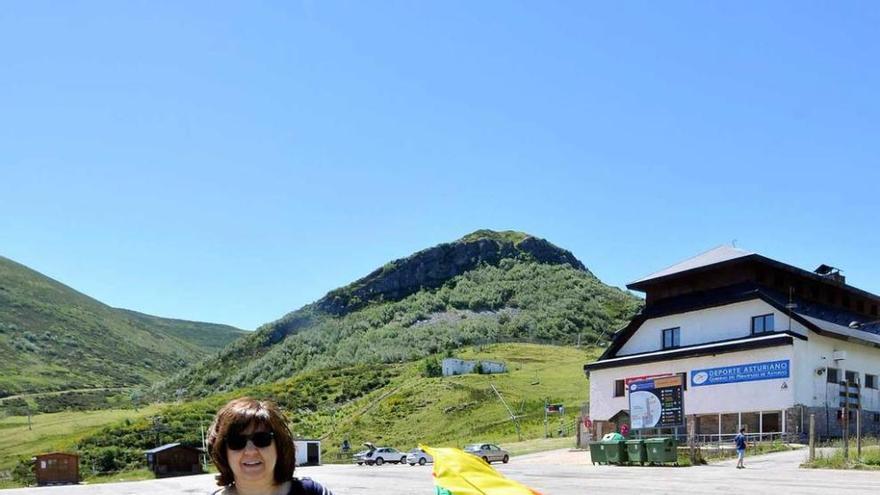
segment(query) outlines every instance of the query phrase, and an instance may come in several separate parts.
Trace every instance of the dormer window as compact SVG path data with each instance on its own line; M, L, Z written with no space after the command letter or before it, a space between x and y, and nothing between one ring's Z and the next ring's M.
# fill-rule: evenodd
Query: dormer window
M762 334L772 332L774 331L774 314L767 314L765 315L755 316L751 318L751 331L752 335Z
M680 347L680 327L679 327L662 330L662 341L663 349L669 349L676 348Z

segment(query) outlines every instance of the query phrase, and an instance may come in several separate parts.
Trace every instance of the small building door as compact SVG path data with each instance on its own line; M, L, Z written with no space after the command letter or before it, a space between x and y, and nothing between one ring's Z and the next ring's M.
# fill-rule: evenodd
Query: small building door
M307 463L315 465L320 464L320 444L316 442L309 442L307 445Z

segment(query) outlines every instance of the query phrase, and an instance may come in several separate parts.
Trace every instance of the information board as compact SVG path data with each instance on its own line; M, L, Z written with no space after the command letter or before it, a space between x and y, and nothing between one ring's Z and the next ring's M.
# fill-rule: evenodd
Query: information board
M685 426L685 419L683 393L683 380L681 375L670 376L633 382L629 384L630 423L633 429L656 428L668 428Z
M781 361L762 362L695 370L691 371L691 385L696 387L732 383L786 378L790 376L790 360L779 360Z

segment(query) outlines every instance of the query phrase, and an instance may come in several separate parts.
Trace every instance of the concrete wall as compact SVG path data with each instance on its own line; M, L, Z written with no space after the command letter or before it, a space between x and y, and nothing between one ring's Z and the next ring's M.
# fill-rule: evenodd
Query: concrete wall
M505 363L490 361L469 361L452 358L447 358L442 361L442 370L443 376L459 375L464 374L473 373L477 364L480 363L482 367L483 373L490 374L499 373L503 373L507 371Z
M835 408L839 405L841 386L827 383L827 367L839 369L840 380L844 379L844 372L848 370L857 372L860 380L864 386L866 372L880 377L880 349L856 343L844 341L823 336L810 332L807 342L795 342L795 353L798 357L796 368L799 379L797 383L796 398L797 403L813 407L827 407ZM880 389L868 389L863 386L860 392L863 410L880 411ZM835 351L846 351L846 360L837 361L833 359Z
M774 314L775 330L787 330L789 325L788 316L761 300L754 300L646 320L617 354L618 357L633 354L662 350L662 329L680 327L680 343L682 347L724 340L747 337L751 335L751 317L767 314ZM791 329L802 334L806 331L794 321Z

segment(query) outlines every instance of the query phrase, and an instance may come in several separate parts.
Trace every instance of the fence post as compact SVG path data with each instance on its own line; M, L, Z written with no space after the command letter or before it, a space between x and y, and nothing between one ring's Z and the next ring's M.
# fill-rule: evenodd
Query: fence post
M861 441L861 407L856 410L856 439L857 459L861 459L862 442Z
M849 448L848 444L849 434L849 380L840 383L844 386L845 395L844 399L843 412L843 457L846 462L849 458Z
M809 461L812 462L815 460L815 414L811 412L809 420Z
M691 465L697 465L695 446L696 442L696 415L691 415L690 420L687 422L689 454Z

